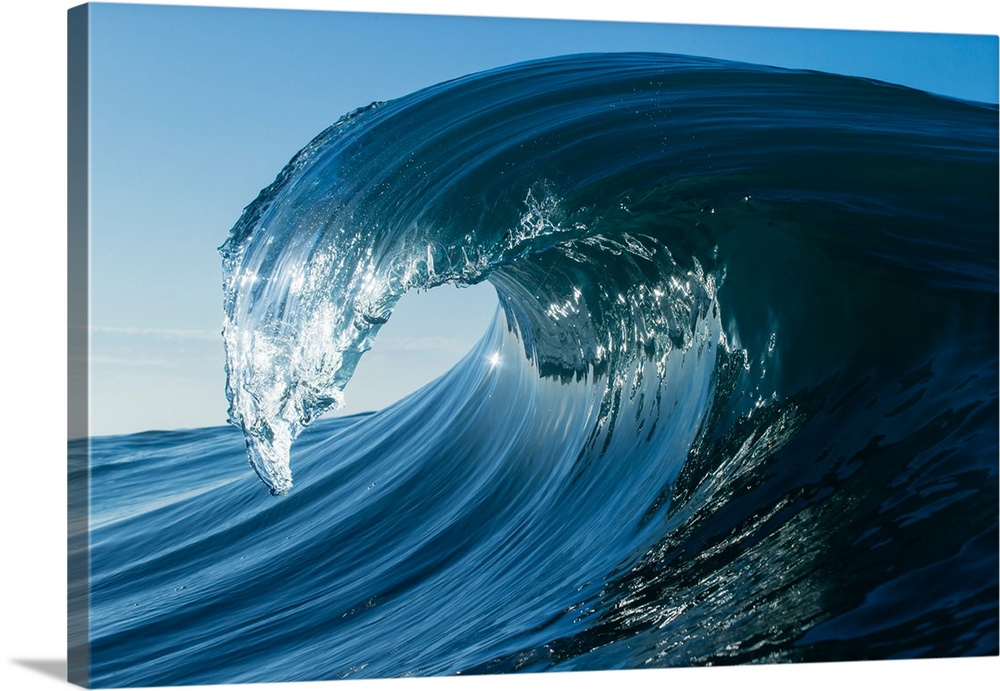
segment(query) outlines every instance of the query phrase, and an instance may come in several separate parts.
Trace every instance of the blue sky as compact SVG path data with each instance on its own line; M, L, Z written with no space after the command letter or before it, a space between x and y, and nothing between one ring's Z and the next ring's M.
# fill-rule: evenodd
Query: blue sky
M97 4L91 9L92 353L92 434L224 424L226 407L221 339L221 270L217 250L241 211L303 145L342 114L372 101L394 98L445 79L522 60L574 52L642 50L693 54L869 77L961 98L997 102L997 38L930 34L430 16L280 10ZM403 300L346 391L346 414L381 407L447 369L485 329L495 301L489 286L460 290L448 287Z

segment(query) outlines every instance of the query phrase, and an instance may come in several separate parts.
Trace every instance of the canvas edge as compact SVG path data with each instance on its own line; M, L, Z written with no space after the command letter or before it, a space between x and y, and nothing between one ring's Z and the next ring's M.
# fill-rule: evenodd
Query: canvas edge
M89 6L85 4L67 10L67 369L67 672L67 681L86 688L89 684L89 496L90 483L89 434Z

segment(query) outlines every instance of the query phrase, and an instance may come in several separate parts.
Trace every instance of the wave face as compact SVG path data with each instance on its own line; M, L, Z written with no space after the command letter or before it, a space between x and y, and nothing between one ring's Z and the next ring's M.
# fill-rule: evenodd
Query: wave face
M245 211L223 246L228 384L232 427L90 440L93 467L91 668L96 683L119 686L997 654L998 109L866 80L673 55L596 53L525 63L466 77L348 114L305 147ZM350 418L316 420L342 400L352 372L405 291L486 282L495 286L500 307L478 345L449 373L384 411ZM277 498L255 490L250 467Z

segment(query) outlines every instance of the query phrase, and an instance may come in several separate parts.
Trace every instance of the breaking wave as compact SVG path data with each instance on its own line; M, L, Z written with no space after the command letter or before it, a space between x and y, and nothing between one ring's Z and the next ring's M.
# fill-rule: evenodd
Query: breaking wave
M867 80L674 55L596 53L518 64L448 82L346 115L306 146L244 212L224 245L225 337L231 428L172 433L165 460L126 463L168 443L154 434L92 440L95 491L92 672L103 685L199 683L997 654L997 493L998 205L997 109ZM351 375L404 292L487 282L495 286L499 309L479 344L449 373L383 411L349 418L318 420L351 393ZM171 486L170 497L132 507L103 474L129 486ZM240 458L244 445L253 470L278 499L256 490Z

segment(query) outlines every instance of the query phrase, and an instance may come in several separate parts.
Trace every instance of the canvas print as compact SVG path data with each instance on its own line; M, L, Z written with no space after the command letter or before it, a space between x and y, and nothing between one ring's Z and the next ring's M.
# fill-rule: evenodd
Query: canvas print
M996 37L99 4L70 10L71 202L70 421L70 678L97 687L300 681L998 655L998 130Z

